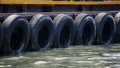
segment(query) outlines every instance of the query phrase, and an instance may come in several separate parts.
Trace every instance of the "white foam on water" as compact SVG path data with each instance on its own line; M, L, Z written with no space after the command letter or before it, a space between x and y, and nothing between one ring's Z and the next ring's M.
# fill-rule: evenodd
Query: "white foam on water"
M105 53L101 55L106 56L116 57L120 57L120 53Z
M101 63L111 63L113 62L103 61L98 61Z
M12 67L12 65L0 65L0 68L7 67Z
M75 61L78 63L94 63L94 61Z
M43 64L49 63L45 61L37 61L33 63L36 65Z
M57 60L64 60L68 58L69 57L58 57L53 59Z
M31 57L20 56L18 57L13 57L7 58L5 59L12 60L16 60L24 58L29 58Z
M111 57L98 57L88 58L88 60L108 60L111 59L109 60L113 59L117 59L117 57L113 57L115 56Z

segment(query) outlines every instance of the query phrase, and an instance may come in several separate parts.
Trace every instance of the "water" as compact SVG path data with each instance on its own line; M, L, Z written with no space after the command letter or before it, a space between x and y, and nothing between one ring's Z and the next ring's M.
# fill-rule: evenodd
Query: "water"
M112 45L108 45L104 46L106 45L89 46L74 46L66 48L56 49L51 50L44 52L30 52L24 53L19 56L11 56L1 57L0 60L0 68L120 68L120 44L114 44Z

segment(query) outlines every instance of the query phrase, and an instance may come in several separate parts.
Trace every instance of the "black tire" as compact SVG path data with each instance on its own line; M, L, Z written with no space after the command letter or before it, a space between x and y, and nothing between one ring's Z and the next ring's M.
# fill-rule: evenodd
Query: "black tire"
M120 43L120 12L115 15L116 28L116 32L115 39L115 43Z
M2 47L3 37L4 36L3 33L3 27L1 26L1 22L0 25L0 49Z
M93 19L94 18L86 14L82 13L83 14L79 14L75 19L76 33L75 37L76 35L75 40L75 44L78 44L89 45L93 44L96 36L96 27L95 20Z
M112 15L108 14L103 12L104 13L99 13L95 18L97 29L97 33L96 40L97 44L102 44L107 45L113 42L115 36L116 30L115 20L114 19Z
M17 54L18 54L27 47L29 39L30 33L30 29L28 23L28 21L23 17L19 15L11 15L7 17L2 24L2 26L4 30L4 40L3 43L4 41L3 46L2 50L3 48L3 53L10 54L14 54L12 55Z
M32 51L43 51L49 49L53 42L54 30L53 22L51 18L48 16L47 16L40 14L36 14L38 15L34 15L30 22L31 31L30 46L32 49Z
M61 14L57 15L54 19L54 30L55 28L54 35L54 45L51 47L57 48L55 47L59 48L57 47L62 47L62 48L70 46L73 42L74 38L74 26L72 17L69 16L64 14Z

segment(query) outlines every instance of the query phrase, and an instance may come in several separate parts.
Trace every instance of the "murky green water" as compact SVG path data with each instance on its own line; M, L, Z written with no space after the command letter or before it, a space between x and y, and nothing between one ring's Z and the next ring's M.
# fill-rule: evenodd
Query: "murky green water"
M120 68L120 44L113 44L115 45L102 46L104 45L100 46L101 45L95 46L75 46L62 49L56 49L50 50L46 52L34 52L28 53L28 52L23 54L19 56L15 56L11 57L9 56L0 58L0 68Z

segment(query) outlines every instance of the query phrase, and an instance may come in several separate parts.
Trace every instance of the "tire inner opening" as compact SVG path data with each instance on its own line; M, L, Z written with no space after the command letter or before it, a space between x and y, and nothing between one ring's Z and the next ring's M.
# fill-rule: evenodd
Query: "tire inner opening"
M92 35L92 26L91 28L90 24L86 24L83 29L82 36L82 43L86 45L87 44L90 42Z
M38 41L40 48L45 48L47 45L49 41L50 33L50 28L49 30L48 26L44 26L39 30Z
M63 47L68 44L70 37L70 29L66 24L62 29L60 35L60 43L62 46Z
M13 31L11 38L10 39L10 45L11 49L15 51L20 49L21 47L22 42L24 37L24 32L22 28L18 27Z
M105 41L105 43L109 41L112 36L112 27L110 23L112 21L108 21L104 24L102 32L102 37L104 43Z

